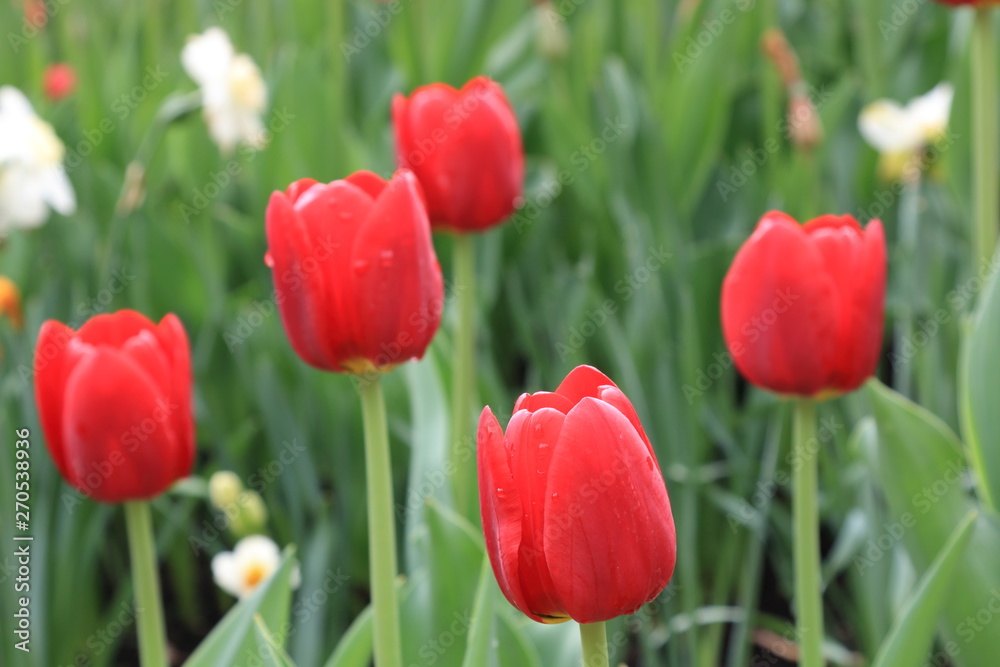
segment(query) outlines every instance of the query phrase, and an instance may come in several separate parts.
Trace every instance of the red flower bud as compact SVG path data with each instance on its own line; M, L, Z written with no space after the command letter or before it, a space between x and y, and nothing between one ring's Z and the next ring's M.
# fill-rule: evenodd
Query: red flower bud
M195 446L191 401L192 380L189 344L185 330L176 316L168 313L157 326L136 311L126 310L95 316L76 331L54 320L44 322L35 349L36 401L47 447L61 476L84 494L105 502L121 502L156 497L177 480L189 475L194 458Z
M655 454L631 403L612 381L591 366L580 366L572 371L554 393L542 392L519 397L505 435L488 406L481 413L478 435L478 455L481 514L487 549L498 584L511 604L537 622L556 623L572 618L581 623L593 623L632 613L659 594L672 577L676 558L676 537L669 499Z
M47 98L52 101L58 101L70 95L75 90L76 84L76 77L74 69L70 65L63 63L57 63L46 68L44 75L44 91Z
M438 327L443 305L443 279L431 240L430 228L417 180L409 170L400 170L388 183L372 172L361 171L326 185L306 178L291 184L286 192L274 192L266 210L266 230L269 250L264 260L272 269L278 306L287 336L300 357L314 367L337 372L364 373L385 369L423 355Z
M801 225L781 212L770 212L762 218L753 234L739 250L725 278L721 298L721 314L724 337L738 370L753 384L775 392L810 397L821 393L853 391L874 373L881 348L886 281L886 247L881 221L873 220L864 231L853 217L826 215Z
M460 231L480 231L503 222L513 211L522 192L524 173L524 155L517 119L500 85L481 75L471 80L459 91L440 82L419 88L408 99L399 93L394 97L392 108L398 165L413 170L420 181L426 198L430 220L434 226Z

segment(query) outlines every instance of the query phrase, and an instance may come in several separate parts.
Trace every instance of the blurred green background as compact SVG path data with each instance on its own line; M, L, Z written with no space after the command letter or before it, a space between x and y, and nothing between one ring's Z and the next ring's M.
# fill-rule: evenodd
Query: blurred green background
M111 627L131 598L123 517L119 508L73 499L43 450L30 369L37 329L49 317L77 326L93 312L130 307L156 318L175 311L187 327L193 346L199 479L223 468L257 480L270 513L269 532L281 544L297 544L303 576L287 650L302 667L321 666L368 600L363 458L358 398L350 379L314 371L294 356L275 314L262 219L269 194L299 177L333 180L363 167L387 175L393 170L391 95L436 80L458 85L480 72L502 82L521 122L528 164L524 207L511 222L478 238L478 394L505 422L518 393L552 388L577 363L595 364L631 397L658 452L676 517L679 557L673 582L657 604L609 629L623 634L614 657L633 666L779 664L791 617L790 489L773 481L789 448L788 411L777 397L745 386L726 357L718 319L718 291L731 257L765 211L779 208L803 220L829 211L883 219L890 242L890 288L881 379L894 383L889 334L900 308L911 308L918 323L943 307L952 317L910 357L916 399L957 430L956 365L961 320L972 303L948 295L969 278L967 224L969 214L968 45L971 16L919 0L558 0L544 16L525 0L401 0L395 3L225 0L183 2L106 0L100 3L51 0L48 25L22 41L21 3L0 2L0 83L22 88L65 143L79 212L31 232L14 231L0 250L0 271L21 286L26 322L22 332L1 321L0 429L7 444L15 428L30 428L32 441L33 651L15 652L8 627L13 607L11 530L13 454L0 456L0 628L0 665L136 665L133 624L106 641L93 633ZM821 406L832 434L820 453L827 632L835 664L862 664L874 654L918 572L898 540L867 569L855 565L892 522L876 471L853 427L871 408L862 392ZM445 498L435 474L445 447L453 304L426 359L386 378L404 570L428 577L435 614L404 614L411 650L452 622L446 594L467 610L480 564L473 539L456 548L440 532L447 507L427 510L422 495ZM956 84L952 143L930 171L919 202L918 276L905 283L895 277L899 190L878 178L876 156L855 129L860 107L882 96L907 101L943 80ZM168 97L196 90L179 63L185 38L218 24L260 65L269 89L270 144L263 150L220 155L197 112L161 128L154 119ZM194 483L153 503L170 640L179 665L232 602L212 585L209 560L233 544ZM787 92L760 42L768 28L781 28L798 56L825 134L815 149L796 146L787 133ZM574 665L575 635L564 628L535 627L505 610L498 640L524 653L499 664ZM43 69L61 60L77 69L79 88L67 101L49 104L40 93ZM123 216L115 211L128 163L148 160L143 205ZM407 665L459 665L462 632L454 649L407 651ZM452 275L449 236L434 238L446 279ZM308 600L333 574L347 575L319 605ZM190 536L204 537L207 548L191 549ZM284 449L296 454L275 467Z

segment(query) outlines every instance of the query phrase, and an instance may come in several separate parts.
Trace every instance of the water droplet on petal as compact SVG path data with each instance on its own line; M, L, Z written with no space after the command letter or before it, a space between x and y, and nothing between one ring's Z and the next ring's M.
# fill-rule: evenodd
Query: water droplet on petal
M383 268L387 268L391 266L393 262L394 255L393 250L387 249L380 252L379 260L380 264Z
M558 493L553 493L552 496L552 498L556 498L558 497Z
M359 259L354 261L353 266L354 271L356 275L360 276L364 274L369 270L370 264L368 260L364 259Z
M264 256L264 263L267 267L272 268L276 265L275 264L272 254L270 252L266 252Z
M542 430L542 424L539 423L534 425L534 430L536 433L540 433Z
M538 447L539 449L543 449L549 447L549 443L539 443Z
M499 500L505 498L505 492L503 488L498 487L496 490L496 494Z

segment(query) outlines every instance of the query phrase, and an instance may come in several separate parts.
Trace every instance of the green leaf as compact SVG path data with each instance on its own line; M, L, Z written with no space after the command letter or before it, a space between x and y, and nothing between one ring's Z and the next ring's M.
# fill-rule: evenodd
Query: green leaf
M369 667L373 654L372 615L372 608L369 604L354 620L340 640L334 652L324 664L324 667ZM404 584L400 578L397 582L397 590L400 606L404 605L411 595L414 587L410 581Z
M937 554L967 514L979 508L963 487L965 461L958 438L939 418L873 379L868 385L878 432L878 447L872 458L895 523L902 527L901 538L918 572L922 576L930 569ZM944 639L944 648L956 666L971 667L993 664L1000 653L1000 633L982 629L975 619L990 612L990 605L995 606L1000 588L1000 561L995 557L1000 550L1000 522L995 515L979 514L971 543L961 558L944 603L939 629ZM861 574L865 574L869 561L855 560Z
M462 667L476 667L486 664L492 638L493 618L493 599L494 577L489 559L484 556L479 578L465 655L463 660Z
M934 630L956 569L965 553L972 536L977 512L972 511L963 519L926 572L900 612L888 636L881 646L871 667L919 667L925 663L927 654L932 647Z
M281 645L268 628L260 614L255 614L253 618L254 622L254 634L259 654L263 659L264 667L295 667L295 664L287 654Z
M259 614L268 627L283 628L287 624L291 597L291 576L295 563L295 546L289 546L284 551L281 563L273 575L248 597L234 606L216 626L185 663L184 667L216 667L220 665L229 665L233 667L247 667L259 663L258 645L254 635L254 615ZM283 643L285 632L279 636Z
M1000 440L1000 410L996 409L996 385L1000 372L1000 348L996 345L1000 337L1000 293L995 271L986 284L973 319L964 339L961 360L959 383L959 400L962 432L969 446L971 461L978 477L977 488L987 505L994 509L1000 493L1000 447L995 446Z

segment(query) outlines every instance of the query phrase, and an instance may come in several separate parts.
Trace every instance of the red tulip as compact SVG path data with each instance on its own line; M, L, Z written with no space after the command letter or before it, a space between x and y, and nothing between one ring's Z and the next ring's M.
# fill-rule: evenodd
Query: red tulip
M57 101L70 95L75 90L76 82L76 77L74 69L70 65L63 63L57 63L46 68L44 75L44 91L47 98L52 101Z
M802 225L781 212L770 212L762 218L755 231L737 254L723 283L721 305L723 332L729 350L742 374L752 383L775 392L809 397L853 391L874 373L881 348L886 281L886 246L881 222L875 219L864 231L853 217L826 215Z
M581 366L573 370L554 393L524 394L518 399L505 435L488 406L481 412L478 435L479 488L485 541L495 576L509 602L533 620L554 624L572 618L583 624L601 621L632 613L659 594L671 578L676 560L676 537L669 499L655 454L631 403L612 381L591 366Z
M515 209L517 199L521 196L524 174L524 157L517 119L500 85L481 75L471 80L460 91L440 82L419 88L408 98L398 93L393 100L392 111L396 143L397 164L412 170L420 181L426 198L430 220L434 226L460 231L480 231L503 222Z
M443 305L443 281L430 236L430 228L417 180L409 170L400 170L388 183L371 172L361 171L326 185L305 178L272 195L266 213L266 228L269 250L264 260L272 269L278 307L289 341L302 359L314 367L337 372L363 373L385 370L401 362L422 356L438 327Z
M56 321L46 321L41 328L35 352L36 401L47 446L60 474L74 487L100 501L117 502L152 498L191 472L195 449L191 401L192 380L189 344L183 326L174 314L166 315L157 326L136 311L123 310L116 313L96 315L76 331Z

